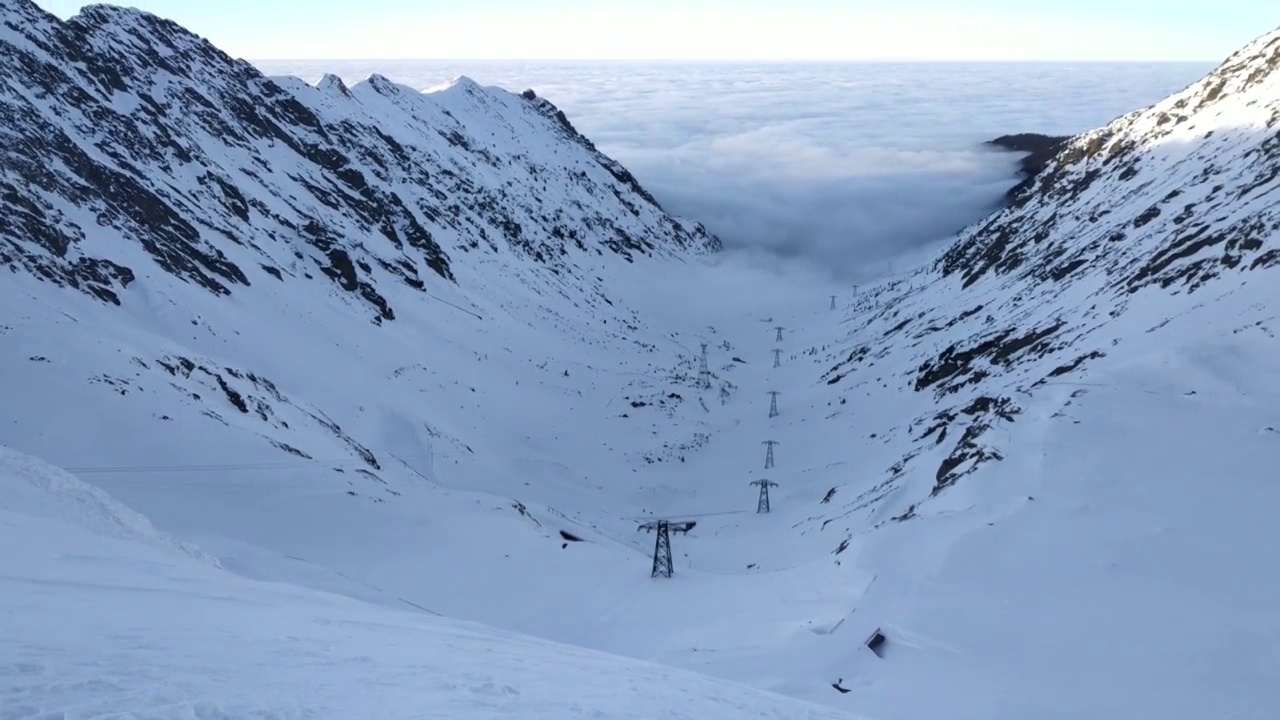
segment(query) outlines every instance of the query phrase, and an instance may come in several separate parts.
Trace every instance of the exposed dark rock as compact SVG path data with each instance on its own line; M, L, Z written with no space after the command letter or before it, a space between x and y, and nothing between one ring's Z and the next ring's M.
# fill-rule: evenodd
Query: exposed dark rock
M985 143L1002 149L1025 154L1019 163L1019 171L1023 178L1021 182L1006 193L1006 198L1011 200L1031 186L1033 180L1062 149L1071 140L1071 136L1050 136L1033 133L1022 133L1001 136Z
M986 143L1010 151L1028 154L1020 162L1021 171L1027 175L1035 175L1071 140L1073 136L1052 136L1034 133L1021 133L1000 136Z
M1052 325L1018 334L1017 328L1010 328L995 336L966 348L953 345L943 350L936 358L921 365L918 369L914 388L918 391L937 385L940 392L953 391L964 385L963 379L968 376L986 377L986 371L973 367L975 360L984 359L994 365L1009 365L1018 356L1025 353L1033 355L1048 348L1047 340L1063 327L1064 321L1058 321Z
M494 103L485 105L544 127L548 143L562 138L574 152L584 151L608 173L583 174L563 181L565 203L554 207L519 196L518 186L487 182L473 167L496 168L513 178L543 173L521 153L500 157L468 134L468 125L445 110L438 126L426 128L415 146L380 128L381 116L328 113L310 101L316 91L346 101L353 91L331 75L314 91L272 80L169 21L135 10L92 5L64 23L27 0L9 0L0 9L0 17L14 35L0 42L0 61L9 82L0 87L0 146L9 151L0 170L0 265L116 303L141 269L120 264L110 248L136 244L166 272L220 296L251 284L240 263L254 262L281 282L302 282L317 276L307 272L282 272L282 257L315 262L327 277L376 310L375 323L395 319L382 283L400 282L419 292L427 289L420 268L454 283L450 257L436 237L462 238L460 248L497 250L499 238L559 273L570 249L594 250L589 241L629 259L663 249L715 250L719 242L701 226L668 217L626 169L594 148L555 107L530 91L523 95L531 110ZM367 87L398 102L423 102L420 95L375 74ZM458 152L443 156L428 139L438 133ZM466 80L461 89L478 95L503 93ZM620 223L622 215L645 218L641 225Z

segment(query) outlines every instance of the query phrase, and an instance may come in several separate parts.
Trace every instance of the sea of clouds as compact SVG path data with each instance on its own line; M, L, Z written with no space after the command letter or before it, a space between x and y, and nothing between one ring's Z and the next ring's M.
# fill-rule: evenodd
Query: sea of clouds
M770 262L781 260L819 268L841 282L859 282L927 255L960 230L998 207L1005 192L1017 182L1017 155L984 147L983 142L1007 133L1077 134L1180 90L1213 68L1211 63L845 64L799 64L372 61L256 61L267 75L295 75L313 82L329 71L354 84L375 71L403 84L427 89L460 74L517 92L530 87L559 106L600 149L625 164L670 212L704 222L731 250Z

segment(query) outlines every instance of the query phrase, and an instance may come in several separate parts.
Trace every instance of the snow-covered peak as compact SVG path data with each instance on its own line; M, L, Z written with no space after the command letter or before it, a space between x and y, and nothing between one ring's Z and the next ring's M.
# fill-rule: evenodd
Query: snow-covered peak
M316 84L316 88L323 92L336 94L346 96L350 96L350 90L341 78L334 74L330 73L326 73Z
M85 5L67 22L89 28L93 28L104 32L113 31L132 33L154 31L161 28L167 31L174 31L177 36L196 37L174 22L151 13L137 8L98 3Z
M34 3L27 1L8 0L0 4L0 32L11 34L34 30L44 26L54 25L58 22L57 18Z
M95 4L82 7L80 11L66 21L66 27L76 33L76 39L88 46L85 51L118 57L136 52L131 63L152 66L178 75L202 65L236 65L244 67L245 63L233 60L206 40L172 21L142 10L104 4ZM15 0L26 3L31 0Z
M53 53L65 59L69 59L66 49L52 46L51 42L60 23L57 17L47 12L28 0L6 0L0 4L0 51L16 49L20 48L28 52Z
M424 89L422 92L428 94L439 93L451 91L466 93L477 92L483 92L484 88L480 84L467 75L461 74L453 77L447 81Z
M379 73L371 73L366 78L355 84L352 89L358 91L368 88L378 93L394 97L402 95L406 96L418 94L416 90L408 86L394 81Z

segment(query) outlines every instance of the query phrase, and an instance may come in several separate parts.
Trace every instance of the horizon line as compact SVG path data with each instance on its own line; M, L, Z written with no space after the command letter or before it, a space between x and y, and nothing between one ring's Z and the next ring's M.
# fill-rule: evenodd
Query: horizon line
M855 58L833 59L801 58L788 59L770 58L580 58L465 58L409 57L241 57L248 62L459 62L526 63L607 63L620 64L653 63L710 64L952 64L1184 64L1221 63L1225 59L1113 59L1101 58L1079 59L992 59L969 58L940 59L880 58Z

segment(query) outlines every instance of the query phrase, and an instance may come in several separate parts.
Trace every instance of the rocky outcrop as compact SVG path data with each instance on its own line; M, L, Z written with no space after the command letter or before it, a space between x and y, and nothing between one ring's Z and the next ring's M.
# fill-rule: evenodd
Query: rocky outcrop
M1031 185L1031 181L1057 154L1070 140L1070 136L1050 136L1033 133L1021 133L1010 135L1003 135L987 142L986 144L1005 150L1024 154L1019 163L1019 171L1023 178L1020 183L1006 193L1006 198L1012 200L1017 194Z

